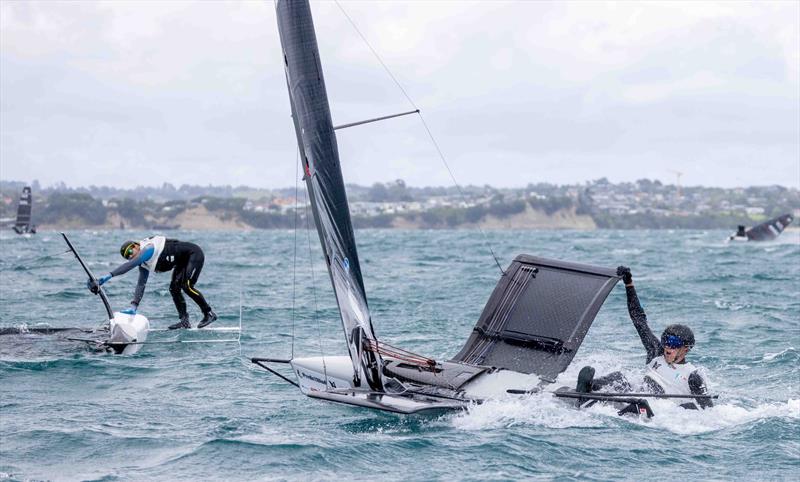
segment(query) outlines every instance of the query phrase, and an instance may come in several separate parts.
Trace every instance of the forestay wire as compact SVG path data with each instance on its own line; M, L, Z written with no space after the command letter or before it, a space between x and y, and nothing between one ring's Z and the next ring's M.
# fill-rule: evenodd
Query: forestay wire
M310 234L310 228L308 212L308 208L310 201L308 186L306 184L305 194L304 213L306 224L306 231L309 256L309 262L311 270L312 282L312 290L314 301L314 319L317 327L319 343L323 364L323 369L327 388L327 369L325 359L324 345L322 335L321 325L318 314L318 306L317 299L315 275L313 257Z
M338 0L333 0L342 12L356 32L378 61L386 72L418 114L422 124L430 139L441 160L449 174L463 201L466 205L467 199L465 193L456 179L438 143L432 133L421 112L421 111L405 90L380 56L361 32L355 23L345 10ZM505 273L489 241L488 237L478 223L476 226L483 238L484 243L490 252L497 266L503 275Z
M295 305L296 295L296 281L297 259L297 221L299 206L298 192L299 176L300 150L298 145L295 166L295 198L294 221L294 242L293 246L294 250L293 257L293 273L292 296L292 307L291 350L290 360L294 358L295 338L295 313L296 309Z
M292 304L291 359L294 359L295 337L296 303L296 291L297 251L298 212L299 210L299 182L300 148L298 146L295 164L295 202L294 225L294 248L293 271ZM325 359L324 346L321 331L320 321L318 315L318 308L314 267L313 258L313 254L311 246L309 218L308 213L308 207L310 200L307 186L305 186L304 193L304 215L306 227L306 233L310 268L312 280L312 290L314 302L314 309L313 314L318 333L320 352L322 356L323 364L323 369L327 384L327 369Z

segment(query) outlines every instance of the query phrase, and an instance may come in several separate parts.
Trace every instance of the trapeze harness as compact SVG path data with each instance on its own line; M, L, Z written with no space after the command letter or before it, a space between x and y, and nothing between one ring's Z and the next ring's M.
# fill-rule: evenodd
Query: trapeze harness
M688 380L697 369L693 364L687 362L680 364L668 364L663 355L652 359L647 365L647 371L645 375L645 379L648 385L655 384L661 389L661 393L669 393L687 395L693 394Z

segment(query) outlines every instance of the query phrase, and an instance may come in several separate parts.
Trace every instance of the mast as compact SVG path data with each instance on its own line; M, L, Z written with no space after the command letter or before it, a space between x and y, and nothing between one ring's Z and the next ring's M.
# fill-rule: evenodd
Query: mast
M104 290L97 283L97 279L83 260L74 247L65 232L59 234L61 234L64 240L78 261L91 282L96 286L97 290L92 292L99 295L104 305L109 320L114 320L114 314L106 294Z
M336 138L330 112L310 6L308 0L277 0L276 5L277 19L292 114L307 190L309 194L314 219L337 302L354 371L354 385L358 387L364 378L371 390L383 391L382 370L383 362L376 350L377 344L368 307L340 163Z

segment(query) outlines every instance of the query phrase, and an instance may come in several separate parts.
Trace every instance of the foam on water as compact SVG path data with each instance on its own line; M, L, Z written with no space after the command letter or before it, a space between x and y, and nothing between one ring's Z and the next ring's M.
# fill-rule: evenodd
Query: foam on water
M797 352L794 347L789 347L777 353L768 353L763 356L762 360L766 362L770 362L778 359L785 356L791 356L795 359L797 359Z
M764 403L751 407L746 407L732 403L720 403L706 410L684 410L677 405L667 400L655 400L651 402L651 407L659 415L647 422L648 426L682 435L693 435L721 430L737 426L749 424L756 421L772 419L786 419L795 422L800 416L800 400L791 399L782 403ZM640 419L634 423L643 423Z
M526 424L550 428L595 427L607 424L603 417L599 417L597 412L580 412L548 393L525 396L511 396L488 400L482 404L473 406L466 412L457 415L452 418L452 424L455 428L463 430L481 430L506 428Z
M655 399L649 401L651 407L657 415L650 419L640 416L617 416L617 408L607 404L596 404L586 409L577 410L573 404L545 393L523 397L511 396L490 400L480 405L472 406L468 411L453 418L452 423L455 428L463 430L481 430L507 428L522 424L557 429L580 427L607 427L627 423L637 424L660 433L669 432L681 435L694 435L712 432L771 418L794 420L800 419L800 399L792 399L782 403L764 403L751 407L728 403L720 403L706 410L685 410L672 401Z

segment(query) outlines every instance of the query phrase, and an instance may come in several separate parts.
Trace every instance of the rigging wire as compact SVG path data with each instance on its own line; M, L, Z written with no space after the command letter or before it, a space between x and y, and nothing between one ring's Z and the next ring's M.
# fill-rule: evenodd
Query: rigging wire
M308 212L308 208L310 201L308 186L306 183L305 195L304 214L306 225L306 231L309 256L309 262L311 270L312 282L312 290L314 301L314 318L317 328L321 356L322 354L323 369L327 387L328 378L325 357L324 346L321 331L321 324L319 319L314 266L312 249L311 244L309 219Z
M300 152L299 146L298 145L295 166L296 169L295 174L295 201L294 218L293 269L292 300L292 308L291 349L291 359L294 359L295 337L295 313L296 309L295 305L296 295L296 281L297 259L297 222L299 202L298 197L299 172Z
M372 53L395 84L418 114L423 126L440 158L449 174L461 197L463 202L467 202L466 196L462 188L456 179L438 143L432 133L420 110L377 52L358 28L355 23L345 10L338 0L333 0L342 12L356 32ZM489 250L497 266L503 275L505 273L489 241L488 237L480 225L476 224L476 226L483 238L484 243Z

